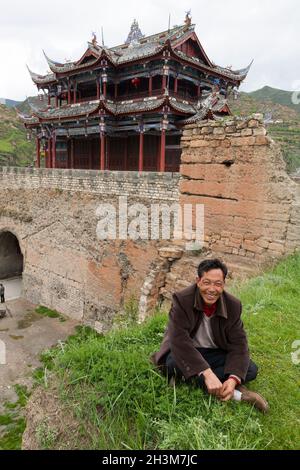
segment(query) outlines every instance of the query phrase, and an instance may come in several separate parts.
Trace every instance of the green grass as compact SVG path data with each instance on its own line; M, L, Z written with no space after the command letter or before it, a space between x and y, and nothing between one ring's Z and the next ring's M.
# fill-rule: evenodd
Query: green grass
M18 400L13 403L8 402L4 404L4 409L5 407L7 413L0 415L0 425L2 428L0 434L0 450L17 450L21 448L22 436L26 426L25 419L23 416L23 412L29 396L29 394L26 387L19 385L15 385L15 390L18 396Z
M0 153L13 153L14 148L13 147L11 143L5 140L0 140Z
M7 108L6 106L0 105L0 164L5 165L26 166L33 163L35 151L35 145L34 141L27 141L26 136L27 132L23 124L17 115L16 111L12 108Z
M291 358L293 341L300 340L299 306L300 302L300 254L283 261L272 271L251 280L241 286L233 286L233 292L241 298L244 306L243 320L247 331L253 360L259 365L260 374L251 387L264 395L270 403L270 412L266 417L247 405L235 402L223 403L203 394L201 390L183 383L171 389L167 384L166 379L157 372L149 362L149 355L159 347L167 320L166 313L157 313L143 325L130 324L127 328L118 329L102 336L87 328L82 328L64 344L54 349L46 351L43 356L46 366L45 374L40 373L40 381L47 386L49 372L58 381L61 401L71 407L82 431L82 442L89 442L92 449L254 449L299 449L300 436L299 415L299 365L293 364ZM45 448L63 444L61 435L59 443L55 441L55 434L49 430L44 443ZM81 444L79 439L73 446L79 448Z
M35 309L35 312L43 316L45 316L51 318L59 318L61 322L67 321L66 320L62 314L61 314L55 310L52 310L48 308L43 306L40 306Z

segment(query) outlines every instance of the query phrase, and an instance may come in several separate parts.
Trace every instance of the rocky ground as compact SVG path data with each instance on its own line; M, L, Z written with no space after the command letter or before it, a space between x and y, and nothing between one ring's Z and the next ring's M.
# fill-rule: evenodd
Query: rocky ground
M14 389L14 384L25 385L30 389L32 382L32 373L34 369L40 366L39 355L42 351L56 344L59 340L63 340L73 332L77 322L73 320L67 319L61 322L61 318L53 318L45 317L35 312L36 306L21 298L14 298L20 290L20 281L14 280L9 282L6 281L6 289L8 313L4 318L0 319L0 341L2 341L2 350L4 344L6 355L5 364L0 364L0 409L2 404L8 401L13 401L17 399ZM1 305L0 309L4 309L4 304Z

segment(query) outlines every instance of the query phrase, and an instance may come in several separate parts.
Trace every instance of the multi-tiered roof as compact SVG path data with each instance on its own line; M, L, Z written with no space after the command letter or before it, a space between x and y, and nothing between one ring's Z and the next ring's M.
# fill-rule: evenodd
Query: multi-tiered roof
M31 77L38 89L47 92L48 103L32 107L32 116L22 116L26 126L36 132L39 137L46 128L53 133L56 129L56 136L93 135L97 125L102 124L102 131L110 135L116 133L133 131L138 133L143 125L143 132L164 130L168 132L178 131L184 123L229 112L226 100L228 94L233 88L238 88L247 75L251 65L241 70L233 70L215 65L207 56L195 32L195 28L188 14L184 24L151 36L144 37L135 19L125 43L111 48L99 44L95 35L80 59L76 61L62 63L52 60L44 53L51 73L42 76L29 70Z

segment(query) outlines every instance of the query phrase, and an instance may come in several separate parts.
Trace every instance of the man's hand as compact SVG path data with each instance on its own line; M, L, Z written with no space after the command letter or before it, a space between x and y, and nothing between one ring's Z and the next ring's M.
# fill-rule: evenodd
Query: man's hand
M205 384L207 388L208 393L216 396L219 397L223 386L221 382L211 369L206 369L203 373Z
M228 380L224 382L220 393L220 397L221 401L225 401L224 402L229 400L232 399L236 385L236 381L233 379L229 378Z

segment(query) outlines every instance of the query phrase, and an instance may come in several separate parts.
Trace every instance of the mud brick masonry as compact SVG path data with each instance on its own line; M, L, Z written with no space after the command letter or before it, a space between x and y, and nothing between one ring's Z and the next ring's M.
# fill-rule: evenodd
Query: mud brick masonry
M203 121L186 126L181 141L182 151L180 173L151 173L45 169L0 168L0 232L10 232L17 237L24 258L23 281L23 296L34 303L46 305L94 326L101 331L110 327L114 315L132 295L138 299L141 319L149 314L160 298L169 299L173 291L184 287L194 280L196 267L203 256L219 256L229 263L231 276L251 274L277 259L298 249L300 240L300 186L288 176L278 147L268 136L259 114L246 120L229 118L219 121ZM154 203L164 202L170 204L174 202L205 204L205 248L203 253L184 251L185 244L179 241L99 240L96 235L97 219L96 210L100 203L115 203L118 208L118 196L128 196L128 204L143 203L149 208Z

